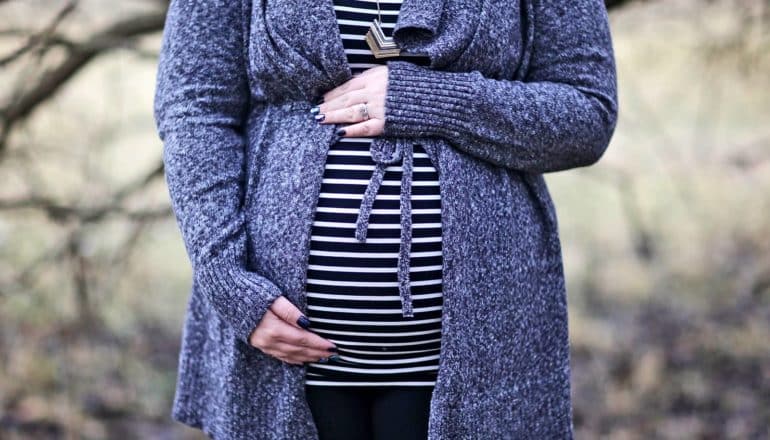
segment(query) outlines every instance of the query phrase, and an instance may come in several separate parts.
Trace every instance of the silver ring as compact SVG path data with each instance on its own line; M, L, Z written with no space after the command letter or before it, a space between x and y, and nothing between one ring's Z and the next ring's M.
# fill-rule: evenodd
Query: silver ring
M367 107L367 103L365 101L360 111L360 113L364 119L365 120L371 119L370 118Z

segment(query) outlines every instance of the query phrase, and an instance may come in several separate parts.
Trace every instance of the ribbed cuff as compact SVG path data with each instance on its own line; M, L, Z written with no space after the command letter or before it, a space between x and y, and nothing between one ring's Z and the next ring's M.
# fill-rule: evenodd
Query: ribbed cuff
M385 103L383 135L398 137L453 136L466 130L472 120L473 114L474 94L473 85L478 78L479 72L451 72L434 70L405 61L391 60L386 62L389 68Z
M205 265L196 269L195 274L198 285L217 311L233 328L238 338L249 344L249 337L275 299L283 293L273 282L264 277L239 267L231 262L210 262Z

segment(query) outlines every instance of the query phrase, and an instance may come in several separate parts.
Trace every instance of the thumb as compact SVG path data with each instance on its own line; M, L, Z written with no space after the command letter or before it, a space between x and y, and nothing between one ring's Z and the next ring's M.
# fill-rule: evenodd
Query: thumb
M310 322L308 318L290 301L283 295L279 295L276 299L270 306L270 310L283 320L291 324L304 329L308 329Z

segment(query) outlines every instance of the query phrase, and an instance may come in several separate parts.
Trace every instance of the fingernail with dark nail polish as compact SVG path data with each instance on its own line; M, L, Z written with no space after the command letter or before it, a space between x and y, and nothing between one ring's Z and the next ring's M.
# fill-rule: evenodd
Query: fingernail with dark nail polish
M329 359L332 360L336 360L335 361L340 359L340 356L336 354L329 356L328 360Z
M329 347L328 346L327 351L334 352L338 352L338 347L334 346L333 347Z
M310 111L311 114L315 114L319 112L320 110L319 106L315 106L311 108Z
M320 358L318 362L320 363L324 363L328 362L328 358Z
M340 136L344 136L346 132L347 131L343 128L339 128L336 132L337 135Z
M323 114L319 114L315 115L315 120L319 122L323 120L325 117L325 115Z
M310 321L309 320L306 316L302 315L298 318L297 322L300 327L307 329L308 329L310 325Z

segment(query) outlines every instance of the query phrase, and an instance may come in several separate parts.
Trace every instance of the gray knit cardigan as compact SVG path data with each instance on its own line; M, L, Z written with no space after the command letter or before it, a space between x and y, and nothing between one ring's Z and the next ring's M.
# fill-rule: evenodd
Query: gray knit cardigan
M601 0L404 0L392 37L407 51L428 54L430 66L389 59L384 134L373 139L371 153L379 168L402 159L407 169L415 143L423 146L438 171L442 202L444 304L438 377L430 405L429 439L559 439L572 437L569 349L565 284L556 214L542 174L594 164L604 153L614 132L617 115L616 70L606 10ZM311 227L328 147L338 139L335 124L318 124L308 110L319 96L351 78L331 0L171 0L162 42L154 107L172 205L193 270L172 417L219 439L312 439L318 436L304 393L305 366L285 363L249 345L247 337L279 294L306 311L305 286ZM401 198L403 232L398 266L403 315L411 316L408 270L411 235L409 193ZM355 238L364 241L370 199L362 202ZM369 185L370 197L377 190L377 171ZM409 186L411 174L404 170L404 185Z

